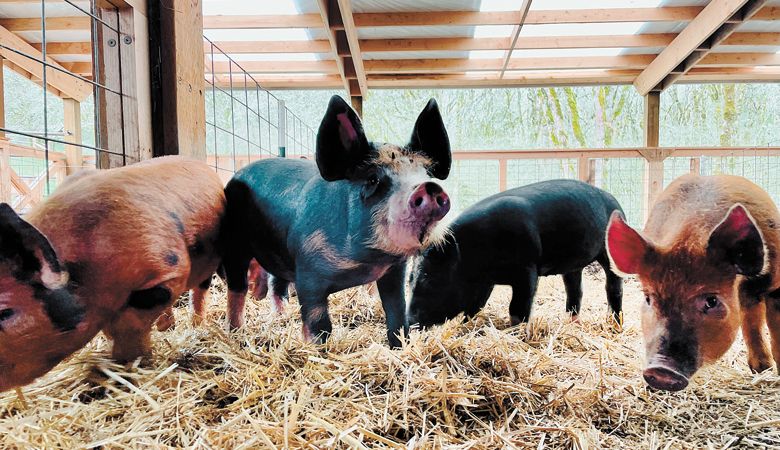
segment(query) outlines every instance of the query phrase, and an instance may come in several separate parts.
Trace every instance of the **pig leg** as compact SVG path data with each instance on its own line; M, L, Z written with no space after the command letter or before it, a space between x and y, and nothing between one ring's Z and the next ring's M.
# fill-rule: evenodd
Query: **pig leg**
M531 267L523 270L519 278L512 286L512 297L509 308L511 324L514 326L528 321L530 316L533 299L535 295L538 282L538 273L535 267Z
M288 297L288 290L290 282L274 276L269 276L269 283L271 287L272 308L274 312L280 315L284 313L284 305Z
M148 356L151 352L151 345L150 334L152 327L162 312L170 306L172 301L171 289L163 286L157 286L149 289L133 292L128 300L128 305L105 327L104 331L113 341L112 357L118 362L128 362L142 356Z
M760 297L754 290L750 289L748 284L742 283L740 287L739 293L742 312L742 328L743 338L746 344L748 352L748 365L753 372L761 372L771 367L771 358L763 335L765 320L767 316L764 302L761 301Z
M251 295L257 300L262 300L267 296L269 280L269 274L255 262L250 265L249 276L249 280L251 287Z
M171 328L175 325L175 318L173 308L173 306L169 306L159 317L156 322L156 326L158 330L162 332L167 330Z
M611 269L609 258L605 252L604 254L599 257L598 261L605 273L606 282L605 284L607 299L614 318L617 324L622 326L623 322L622 311L623 285L623 279L614 273Z
M227 303L229 328L233 330L237 329L243 326L244 322L244 309L248 285L248 271L251 259L251 255L243 255L233 254L223 260L228 290L228 298Z
M210 276L191 291L191 300L190 304L193 326L197 326L201 324L205 316L206 297L208 293L213 278Z
M406 316L406 306L404 289L405 265L400 264L391 267L376 283L382 304L386 317L387 337L391 348L398 348L401 346L400 335L402 329L404 336L408 336L409 332L408 322Z
M777 297L773 296L767 297L766 302L766 318L771 338L772 351L777 370L780 371L780 292L776 293Z
M321 287L311 286L306 286L296 283L298 287L298 297L301 308L301 312L303 324L303 336L306 341L321 344L326 342L332 331L332 325L328 311L328 293L323 291Z
M578 317L581 305L582 295L583 297L582 284L582 270L571 272L563 275L563 279L567 296L566 311L571 315L572 321L578 321Z

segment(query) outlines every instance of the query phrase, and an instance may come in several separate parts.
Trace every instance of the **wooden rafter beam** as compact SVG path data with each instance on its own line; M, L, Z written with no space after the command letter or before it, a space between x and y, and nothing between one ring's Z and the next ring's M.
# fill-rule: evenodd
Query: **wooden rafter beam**
M513 54L517 42L531 5L531 0L524 0L517 12L521 12L520 20L514 27L510 41L510 45L508 51L506 52L503 66L501 70L499 78L503 78Z
M243 71L254 74L257 73L338 73L338 68L335 60L301 61L239 61L238 65L225 61L216 61L212 63L207 59L205 66L207 73L222 74L237 73Z
M43 60L43 55L29 44L6 28L0 27L0 55L7 60L39 80L43 80L43 66L36 60ZM47 69L46 78L47 85L55 89L65 96L79 101L83 100L92 93L92 87L86 82L55 69ZM53 66L63 68L55 61L47 56L47 62ZM29 58L10 49L16 50L30 56Z
M391 60L366 60L365 64L367 73L418 73L422 74L473 71L501 71L504 67L504 59L482 59L448 58L446 59L413 59ZM512 58L506 66L506 71L525 70L595 69L639 69L643 68L652 61L655 55L623 55L603 57Z
M341 14L343 30L336 33L343 33L349 48L350 56L359 88L360 96L365 97L367 93L367 88L366 74L358 37L356 24L355 26L352 10L351 0L337 0L338 8ZM351 93L351 97L356 97ZM362 106L362 99L360 101ZM353 104L355 103L353 98Z
M320 16L330 45L331 51L335 59L337 72L340 76L346 92L349 95L351 95L351 87L349 78L347 76L347 70L346 65L350 63L343 58L339 53L336 32L333 26L334 22L340 22L340 16L332 12L329 0L317 0L320 11Z
M328 40L312 40L310 41L218 41L213 44L225 53L233 54L246 53L330 53L332 50ZM211 53L211 45L208 43L204 43L204 50L207 56Z
M47 31L78 30L89 30L91 25L91 17L86 16L64 17L46 17L46 27ZM34 18L6 18L0 19L0 25L12 32L35 31L40 31L42 23L40 17Z
M367 80L370 88L417 88L456 87L551 86L631 84L640 71L635 69L619 70L595 69L591 70L528 71L507 72L503 79L499 78L499 71L477 75L468 73L428 74L419 75L397 74L367 74ZM717 82L757 82L780 81L780 67L764 67L760 68L744 67L696 67L678 81L684 83ZM342 87L343 83L339 75L316 75L259 74L252 77L265 88L276 89L332 89ZM226 75L217 75L216 80L219 87L230 87L230 78ZM236 76L233 81L234 88L243 84L245 78Z
M726 23L720 26L704 43L700 48L694 51L676 68L662 81L661 90L672 84L681 76L687 72L700 62L703 63L713 49L720 45L737 30L740 25L755 15L767 2L767 0L749 0L736 14L735 16L739 22ZM744 59L751 59L746 54ZM755 59L761 59L763 56L759 56ZM755 65L762 65L758 63Z
M749 3L749 0L712 0L664 50L643 71L633 83L640 94L644 96L650 91L662 89L664 80L684 62L686 58L699 48L733 17L735 17L742 7Z
M91 42L47 42L47 55L87 55L91 54L92 50ZM42 44L39 43L35 43L31 45L37 50L42 51Z
M530 10L525 20L525 24L604 23L637 22L688 22L697 17L704 8L697 6L681 7L592 9L562 10ZM427 12L365 13L354 15L357 27L410 26L455 25L510 25L519 23L522 15L519 11L480 12L476 11L431 11ZM780 7L766 7L759 12L755 18L759 20L780 20Z
M323 18L318 14L300 14L296 15L230 15L204 16L203 21L203 29L247 29L264 28L268 29L285 28L319 28L323 27Z

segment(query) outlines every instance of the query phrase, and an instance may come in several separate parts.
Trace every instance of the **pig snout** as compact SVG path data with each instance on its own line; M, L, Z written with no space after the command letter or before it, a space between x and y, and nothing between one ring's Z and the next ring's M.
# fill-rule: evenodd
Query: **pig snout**
M653 360L643 372L643 376L648 385L656 389L670 391L679 391L685 389L689 382L688 378L676 368L674 364L664 360L667 358L659 358Z
M426 182L419 185L410 195L408 203L411 213L415 218L433 221L441 220L450 210L450 201L449 197L441 186L434 182Z

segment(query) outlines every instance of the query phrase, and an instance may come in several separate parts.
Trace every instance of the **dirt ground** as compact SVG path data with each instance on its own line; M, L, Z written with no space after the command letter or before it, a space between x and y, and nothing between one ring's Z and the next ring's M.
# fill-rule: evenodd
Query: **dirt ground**
M206 326L192 328L186 308L178 308L176 329L154 335L155 348L152 360L124 368L104 359L109 347L102 335L39 381L24 389L24 401L13 392L0 394L0 448L537 448L780 448L780 378L773 372L751 375L741 339L717 365L701 370L687 390L677 393L648 391L641 378L641 341L638 311L643 297L635 280L626 281L624 302L625 326L621 333L609 324L601 269L589 269L584 279L584 297L580 323L571 323L564 313L565 293L559 276L541 280L530 326L508 327L509 288L497 287L484 312L466 324L456 320L424 332L414 331L408 344L401 350L390 351L385 344L384 319L380 304L358 289L338 293L330 302L335 332L325 348L302 343L299 312L294 299L282 315L273 315L268 300L247 302L247 326L237 333L224 333L224 291L217 285Z

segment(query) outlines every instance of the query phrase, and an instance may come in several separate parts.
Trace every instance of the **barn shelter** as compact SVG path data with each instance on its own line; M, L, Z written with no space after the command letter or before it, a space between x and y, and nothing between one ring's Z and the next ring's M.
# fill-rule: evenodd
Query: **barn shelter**
M383 89L550 87L628 85L644 98L642 145L629 148L455 149L452 180L467 186L470 174L502 191L518 184L517 172L536 167L565 166L564 174L607 189L630 188L631 199L621 200L633 224L641 224L649 205L674 173L711 173L704 162L732 160L758 169L741 173L772 185L780 195L780 142L757 147L660 147L661 92L685 83L777 83L780 79L780 0L159 0L0 0L0 199L23 213L45 199L67 175L86 168L111 168L166 154L183 154L206 160L226 180L244 165L261 158L312 157L317 125L283 100L282 90L338 90L361 113L373 94ZM178 308L176 329L154 335L155 357L148 365L118 366L106 359L107 340L101 337L24 391L24 397L0 393L0 448L60 447L391 448L712 448L780 446L779 418L780 381L775 373L749 374L742 343L682 393L674 396L647 390L641 379L639 308L644 296L635 281L626 282L624 330L620 334L607 321L601 272L585 276L585 305L580 324L571 324L562 314L565 297L558 279L542 280L533 313L541 320L525 329L505 325L509 291L499 287L484 313L466 325L454 321L426 333L414 332L408 347L394 352L386 348L380 304L358 288L335 295L330 310L340 324L325 350L300 341L300 314L292 302L283 316L272 315L267 301L249 305L246 329L231 335L223 332L225 293L218 285L204 327L190 326L187 308ZM619 177L624 162L642 173ZM608 166L617 184L605 184ZM466 197L464 192L448 188L453 197Z
M690 170L698 171L698 157L744 154L745 148L659 148L659 92L676 83L771 82L780 78L780 1L650 0L581 2L574 0L511 1L507 0L368 0L198 1L178 9L177 2L14 0L0 1L0 46L4 67L48 88L41 95L45 113L42 126L6 126L1 113L3 135L2 198L23 209L39 201L63 176L85 165L111 167L157 155L180 152L209 158L225 178L251 160L280 154L306 156L313 149L313 129L264 89L339 89L349 96L355 109L362 112L363 99L374 89L552 86L632 84L645 99L645 146L635 148L546 150L457 151L456 159L498 161L498 189L506 188L507 162L518 159L575 159L580 180L594 179L594 163L603 158L643 158L647 163L644 209L662 187L663 161L669 157L690 158ZM219 124L205 105L217 103L219 95L232 100L258 131L240 134ZM237 138L246 150L218 155L219 133ZM63 111L56 124L46 122L50 103ZM749 149L752 155L775 155L776 148ZM84 122L91 120L89 137L83 134ZM85 100L91 117L81 117ZM20 175L12 166L24 166Z

